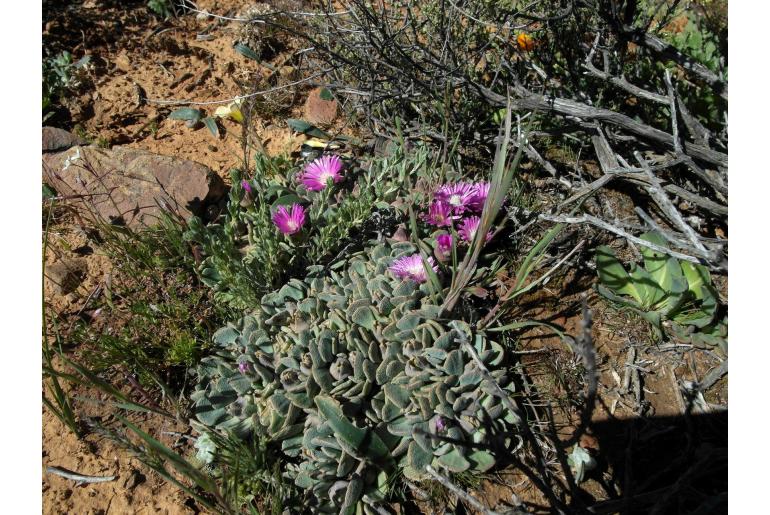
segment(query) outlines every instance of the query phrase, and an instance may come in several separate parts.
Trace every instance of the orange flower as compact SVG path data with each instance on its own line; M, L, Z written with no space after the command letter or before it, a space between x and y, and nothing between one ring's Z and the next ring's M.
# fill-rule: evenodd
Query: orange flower
M517 43L519 49L523 51L532 51L535 46L535 41L532 37L525 33L519 33L516 39Z

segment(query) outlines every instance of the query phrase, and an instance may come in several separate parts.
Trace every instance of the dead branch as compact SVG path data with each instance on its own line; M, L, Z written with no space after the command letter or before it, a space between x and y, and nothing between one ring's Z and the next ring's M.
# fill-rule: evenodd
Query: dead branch
M703 65L678 50L674 47L655 36L646 32L642 33L632 28L625 27L624 32L630 36L631 41L650 50L662 60L673 61L696 77L710 86L724 99L728 99L728 90L727 83L716 74Z
M660 181L652 172L648 167L646 161L639 152L634 152L634 156L645 171L649 182L648 191L658 206L669 219L675 225L686 235L694 247L703 253L707 252L697 235L690 225L686 223L663 190Z
M541 213L536 215L537 219L553 222L572 224L589 224L627 239L633 243L679 259L694 263L705 264L716 270L727 270L727 261L719 250L708 251L704 252L694 247L685 247L692 255L682 253L647 241L632 235L626 231L592 215L586 214L580 216L556 215ZM528 210L515 210L511 211L532 215Z
M516 95L511 102L512 108L516 110L544 112L557 114L562 116L576 118L581 123L588 120L607 123L614 125L642 138L666 146L674 151L675 145L673 135L635 120L624 114L606 109L593 107L583 103L563 98L549 97L531 92L520 86L512 90ZM700 160L719 166L728 166L727 155L704 146L689 142L684 142L684 152ZM506 104L506 98L483 86L476 84L468 84L466 80L459 80L456 85L465 85L478 90L481 95L494 106L503 108Z
M696 389L701 392L705 392L710 388L725 375L727 374L728 370L728 359L724 359L720 365L709 372L700 383L697 384Z

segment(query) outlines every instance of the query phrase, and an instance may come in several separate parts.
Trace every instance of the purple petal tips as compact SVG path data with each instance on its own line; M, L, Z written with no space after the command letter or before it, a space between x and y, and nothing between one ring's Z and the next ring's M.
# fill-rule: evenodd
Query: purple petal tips
M473 211L480 213L483 211L483 208L489 193L490 183L485 181L473 184L474 193L471 199L469 206Z
M480 224L480 218L477 216L471 216L464 220L461 225L458 233L462 240L469 243L473 241ZM491 230L486 236L487 243L491 239L492 235Z
M436 200L430 205L428 214L424 216L424 220L429 224L439 227L446 226L450 226L452 222L452 218L451 214L452 210L451 206L445 202L440 200Z
M305 214L305 210L300 204L293 203L290 210L287 210L286 206L279 206L273 215L273 222L282 233L286 235L291 235L300 231L306 220Z
M427 272L424 266L420 254L414 254L410 256L405 256L397 259L390 265L389 269L394 276L401 279L409 279L419 283L427 281L428 277ZM427 258L428 264L433 268L434 272L439 271L434 261L431 257Z
M445 202L450 205L455 214L460 214L470 207L471 202L473 201L476 190L473 185L465 182L461 182L453 184L446 184L440 187L436 192L434 196L437 200Z
M436 239L437 243L436 252L437 257L441 260L446 260L451 256L452 248L452 235L444 233L446 234L440 234Z
M310 191L320 191L326 188L330 178L336 183L341 181L342 177L340 173L343 165L341 159L335 155L324 155L308 164L305 168L304 172L300 178L300 182Z

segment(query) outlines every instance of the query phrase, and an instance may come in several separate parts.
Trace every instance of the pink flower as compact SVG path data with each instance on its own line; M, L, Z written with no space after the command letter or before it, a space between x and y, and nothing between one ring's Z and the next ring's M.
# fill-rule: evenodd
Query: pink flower
M402 279L409 279L419 283L427 282L427 272L423 264L420 254L415 254L399 258L394 261L389 268L395 277ZM429 265L433 268L434 272L439 271L434 261L430 256L427 259Z
M486 200L488 196L490 186L489 182L483 181L485 182L474 183L473 187L474 189L474 193L470 202L469 207L474 211L480 213L483 211L483 207Z
M242 187L247 193L252 194L252 188L250 184L247 180L246 181L245 179L241 181L241 185Z
M305 214L305 210L301 205L294 203L291 207L291 211L287 210L286 206L279 206L273 215L273 222L283 234L290 235L294 234L300 231L306 220Z
M445 202L440 200L436 200L430 205L428 214L423 217L426 222L437 227L446 226L450 226L452 221L451 210L452 212L451 206Z
M438 200L448 203L456 214L461 214L468 208L474 197L476 191L471 183L462 182L452 184L447 184L440 187L436 192L434 196Z
M335 155L324 155L310 163L306 166L300 180L307 189L313 191L320 191L326 188L330 178L336 183L341 181L342 177L340 173L343 165L341 159Z
M436 254L439 259L447 259L451 256L452 248L452 235L444 233L439 235L436 240L437 240Z
M480 224L480 218L477 216L471 216L464 220L463 221L458 232L458 233L463 240L469 243L473 241ZM486 239L487 243L492 237L492 233L491 231L487 233Z

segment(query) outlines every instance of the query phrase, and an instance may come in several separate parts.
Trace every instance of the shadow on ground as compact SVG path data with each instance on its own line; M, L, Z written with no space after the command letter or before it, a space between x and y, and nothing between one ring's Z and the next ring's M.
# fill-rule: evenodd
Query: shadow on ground
M728 464L727 449L728 415L726 410L707 414L686 414L682 416L638 418L593 422L591 426L599 447L596 457L599 466L589 476L603 485L610 500L594 504L588 494L581 492L582 501L588 506L588 513L658 514L702 514L727 512L727 476ZM611 481L602 480L609 475Z

